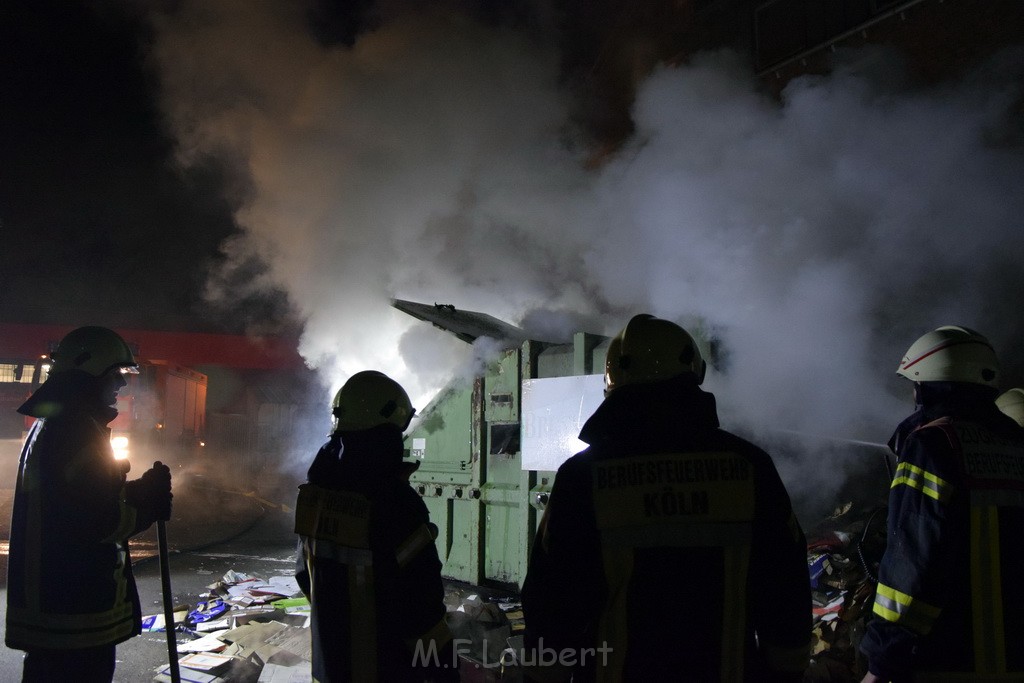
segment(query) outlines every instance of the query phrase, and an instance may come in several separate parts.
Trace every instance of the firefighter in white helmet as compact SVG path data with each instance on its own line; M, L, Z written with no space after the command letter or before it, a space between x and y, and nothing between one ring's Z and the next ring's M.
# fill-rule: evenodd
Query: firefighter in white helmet
M966 327L944 326L925 334L912 344L897 367L897 374L914 382L916 411L899 425L889 443L898 460L889 498L887 548L881 562L872 619L860 648L869 661L865 681L956 680L1021 680L1024 676L1024 623L1018 616L1024 608L1024 546L1020 542L1020 531L1024 526L1024 430L995 406L1001 369L995 352L986 337Z
M713 395L700 390L707 366L693 338L677 324L645 314L634 316L609 345L606 366L606 398L584 426L579 437L590 446L560 466L533 550L522 594L527 632L521 660L530 678L537 680L588 680L799 681L810 657L811 601L806 562L806 542L771 457L756 446L720 429Z
M154 521L169 519L171 508L171 478L169 469L158 462L137 480L126 481L126 461L115 461L107 425L116 415L116 394L126 383L122 373L138 372L132 350L116 332L102 327L81 327L65 335L54 352L48 378L19 409L22 414L36 418L20 456L11 526L5 639L8 647L26 651L22 681L35 682L65 680L112 681L115 667L115 646L141 632L141 613L128 550L128 538L148 528Z
M403 433L415 413L405 389L381 372L365 371L354 374L337 393L333 401L333 429L328 442L319 450L298 495L295 529L301 540L297 581L311 603L312 671L314 681L418 681L457 677L457 663L446 621L440 559L434 543L437 528L430 524L427 507L409 484L403 458Z
M1020 426L1024 427L1024 389L1020 388L1013 388L1000 395L996 400L996 404L1002 412L1016 421Z

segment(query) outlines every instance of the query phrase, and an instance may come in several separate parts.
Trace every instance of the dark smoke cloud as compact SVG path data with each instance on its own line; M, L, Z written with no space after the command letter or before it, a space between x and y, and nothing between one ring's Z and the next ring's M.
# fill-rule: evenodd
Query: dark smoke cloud
M1020 140L1021 51L1005 52L959 82L917 87L893 54L868 50L841 56L832 76L796 78L776 101L760 93L742 59L728 50L701 54L684 67L658 69L639 86L633 112L635 134L615 156L590 171L571 121L572 102L559 82L557 50L541 36L487 24L437 7L396 13L346 46L315 38L306 15L295 3L195 2L157 17L154 58L161 74L163 106L186 165L208 157L234 160L251 183L252 193L234 215L245 236L227 252L266 262L265 285L285 290L305 321L302 350L334 387L355 370L383 368L408 384L420 405L444 378L472 366L471 349L454 340L429 338L419 323L388 307L389 297L448 302L549 331L559 329L556 311L567 311L562 332L585 320L593 332L613 333L637 310L694 322L719 337L728 353L728 368L707 381L719 397L725 425L750 430L780 429L880 442L911 406L889 383L902 352L918 335L941 324L964 324L984 331L1007 356L1011 380L1019 380L1021 320L1014 294L1022 288L1024 155ZM857 466L822 449L819 461L782 463L792 486L829 493L836 474Z

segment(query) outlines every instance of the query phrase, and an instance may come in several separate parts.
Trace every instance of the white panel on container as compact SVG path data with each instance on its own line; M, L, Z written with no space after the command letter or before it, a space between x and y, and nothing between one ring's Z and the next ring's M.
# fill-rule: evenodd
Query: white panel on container
M587 446L577 438L584 423L593 413L603 400L604 383L602 374L525 380L522 387L521 410L522 420L521 443L522 469L530 470L554 471L569 457Z
M411 454L410 452L411 457L422 459L425 457L426 443L426 438L413 438L412 441Z

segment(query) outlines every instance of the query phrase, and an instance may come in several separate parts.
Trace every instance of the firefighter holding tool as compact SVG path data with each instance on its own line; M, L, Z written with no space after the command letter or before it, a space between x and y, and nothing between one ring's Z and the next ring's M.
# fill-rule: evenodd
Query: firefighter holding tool
M128 538L170 517L172 496L170 468L157 463L137 480L127 481L127 461L115 460L107 425L115 418L117 393L126 383L124 373L138 372L131 349L117 333L107 328L89 326L71 331L57 344L48 378L18 410L36 419L26 439L19 462L12 516L7 589L6 646L24 651L23 681L46 683L61 680L107 683L113 679L116 646L141 632L141 612L128 549Z

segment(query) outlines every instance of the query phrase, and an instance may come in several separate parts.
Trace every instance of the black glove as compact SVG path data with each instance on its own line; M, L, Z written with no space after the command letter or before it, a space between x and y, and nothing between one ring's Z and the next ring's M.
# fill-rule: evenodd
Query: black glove
M130 481L125 484L125 498L126 502L139 510L143 517L149 521L166 521L170 519L172 497L170 468L157 461L153 467L143 473L140 479Z

